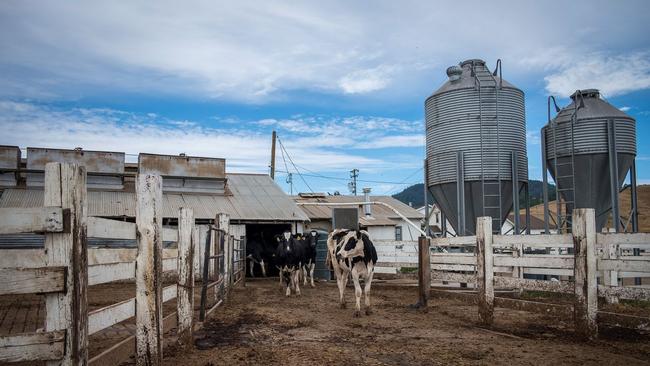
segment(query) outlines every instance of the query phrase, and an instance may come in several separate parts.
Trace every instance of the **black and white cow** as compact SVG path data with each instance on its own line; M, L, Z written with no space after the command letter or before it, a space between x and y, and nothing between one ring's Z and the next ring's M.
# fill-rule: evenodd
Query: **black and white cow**
M263 277L266 277L266 264L264 260L265 256L265 244L262 236L251 236L251 238L247 241L246 246L246 256L249 261L250 265L249 266L250 276L254 278L254 266L256 263L260 265Z
M312 288L315 287L314 280L314 271L316 263L317 247L318 240L320 235L316 230L311 230L307 236L303 236L302 240L305 250L305 256L302 268L304 276L304 285L306 286L309 280Z
M286 231L281 235L275 237L278 243L275 256L275 261L276 265L280 271L280 282L284 281L284 285L286 286L286 296L290 296L292 288L298 296L301 294L299 286L299 275L305 255L304 246L288 231Z
M340 307L345 309L344 291L346 287L348 279L348 275L351 273L355 288L356 306L354 316L359 317L361 313L360 302L362 291L359 279L363 279L365 286L365 311L368 316L373 312L370 305L370 294L371 284L374 272L374 268L377 261L377 253L367 231L359 231L343 229L337 229L329 234L327 243L328 247L327 261L332 267L335 273L340 294Z

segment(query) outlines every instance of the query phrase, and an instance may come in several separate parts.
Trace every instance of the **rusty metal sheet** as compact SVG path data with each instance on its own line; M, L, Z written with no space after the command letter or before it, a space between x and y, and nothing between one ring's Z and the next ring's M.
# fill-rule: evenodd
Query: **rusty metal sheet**
M213 158L165 155L147 154L141 153L139 156L139 172L143 173L158 174L163 176L174 177L208 178L221 179L225 179L225 159L217 158Z
M15 146L6 146L0 145L0 169L8 169L15 170L19 168L20 164L20 159L21 155L19 147ZM15 187L17 183L16 176L15 172L0 172L0 187Z

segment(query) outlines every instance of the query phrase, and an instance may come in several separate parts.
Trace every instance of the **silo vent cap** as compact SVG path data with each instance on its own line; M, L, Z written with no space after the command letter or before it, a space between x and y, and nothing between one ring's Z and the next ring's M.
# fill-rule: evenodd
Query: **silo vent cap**
M578 90L571 95L570 98L575 101L578 95L580 95L584 98L599 98L600 94L598 89L585 89L583 90Z
M462 69L458 66L452 66L448 68L447 68L446 72L448 76L450 81L454 81L459 80L462 74Z
M462 67L466 65L478 65L483 66L485 65L485 61L481 59L469 59L460 63L461 68Z

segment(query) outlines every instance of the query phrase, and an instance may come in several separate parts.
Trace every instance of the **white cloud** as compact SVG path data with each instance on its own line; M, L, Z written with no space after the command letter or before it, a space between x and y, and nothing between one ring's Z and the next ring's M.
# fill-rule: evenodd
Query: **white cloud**
M461 16L457 4L433 2L381 2L372 5L341 1L285 4L271 1L223 2L201 1L171 2L96 2L69 1L45 2L8 0L0 3L0 95L9 98L76 99L104 92L125 92L256 103L283 100L293 93L303 91L330 94L369 94L389 100L420 97L444 81L444 68L467 58L480 57L492 64L499 57L504 58L504 75L511 81L533 78L537 81L550 72L549 90L562 92L584 86L570 84L593 80L610 93L621 93L646 86L644 54L633 54L634 50L648 50L646 15L650 6L647 1L628 1L624 7L614 2L579 1L563 7L562 12L549 12L543 2L468 1ZM592 56L611 49L613 44L623 59L604 55L594 62ZM602 28L601 24L625 24ZM488 35L476 37L487 29Z
M635 53L612 56L600 54L587 55L580 59L575 59L569 64L557 71L545 77L546 89L549 93L566 97L572 94L575 90L593 88L598 89L606 96L613 96L627 93L632 91L650 88L650 52L635 52Z
M379 67L373 69L361 70L350 73L339 80L339 87L347 94L359 94L371 92L383 89L389 85L390 80L386 67Z
M266 172L270 156L270 136L252 129L244 121L236 125L224 124L219 128L206 127L194 121L164 119L157 115L133 113L110 109L60 109L38 104L0 100L0 144L60 148L81 147L88 150L108 150L136 154L142 152L169 154L185 153L189 155L227 158L228 171L243 171ZM321 172L347 170L353 165L367 172L376 172L395 168L399 163L352 153L348 150L361 143L359 139L366 138L371 135L357 135L344 139L336 134L321 136L324 128L313 121L325 119L305 117L306 123L301 120L291 120L275 121L288 129L280 129L279 135L295 163ZM398 125L398 119L368 119L354 117L349 119L335 119L324 124L331 126L342 126L347 124ZM276 164L282 168L282 152L278 152ZM264 124L271 120L263 120L253 124ZM291 129L302 133L299 137ZM397 140L394 145L400 144Z
M526 140L529 144L534 145L539 145L540 143L540 132L538 131L527 131L526 134Z
M628 106L624 106L620 108L621 111L626 112L630 110L632 108Z

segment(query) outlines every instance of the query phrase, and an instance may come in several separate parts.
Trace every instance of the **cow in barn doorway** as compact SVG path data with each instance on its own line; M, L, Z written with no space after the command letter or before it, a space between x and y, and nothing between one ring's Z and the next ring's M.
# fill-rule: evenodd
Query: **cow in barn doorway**
M307 236L303 237L303 244L305 252L305 256L302 268L304 276L304 285L306 286L309 280L312 288L315 287L314 280L314 273L316 262L316 258L317 252L316 248L320 234L316 231L312 230Z
M333 268L336 277L340 295L340 307L345 309L344 291L346 287L348 279L348 275L351 274L355 288L356 306L354 316L359 317L361 313L360 303L362 292L360 281L361 278L364 282L365 306L365 311L368 316L372 313L370 302L370 291L375 265L378 259L376 250L371 240L367 231L363 231L342 229L335 229L328 237L327 245L328 249L326 262Z
M265 244L262 236L253 236L247 241L246 250L246 257L249 261L250 265L249 266L250 276L254 278L254 268L255 264L259 264L261 268L262 274L265 278L267 276L266 271L266 264L264 260L265 254Z
M301 294L299 286L299 275L305 255L304 246L288 231L286 231L281 235L275 237L278 243L275 256L276 265L279 269L280 281L283 282L286 287L286 296L290 296L292 288L298 296Z

